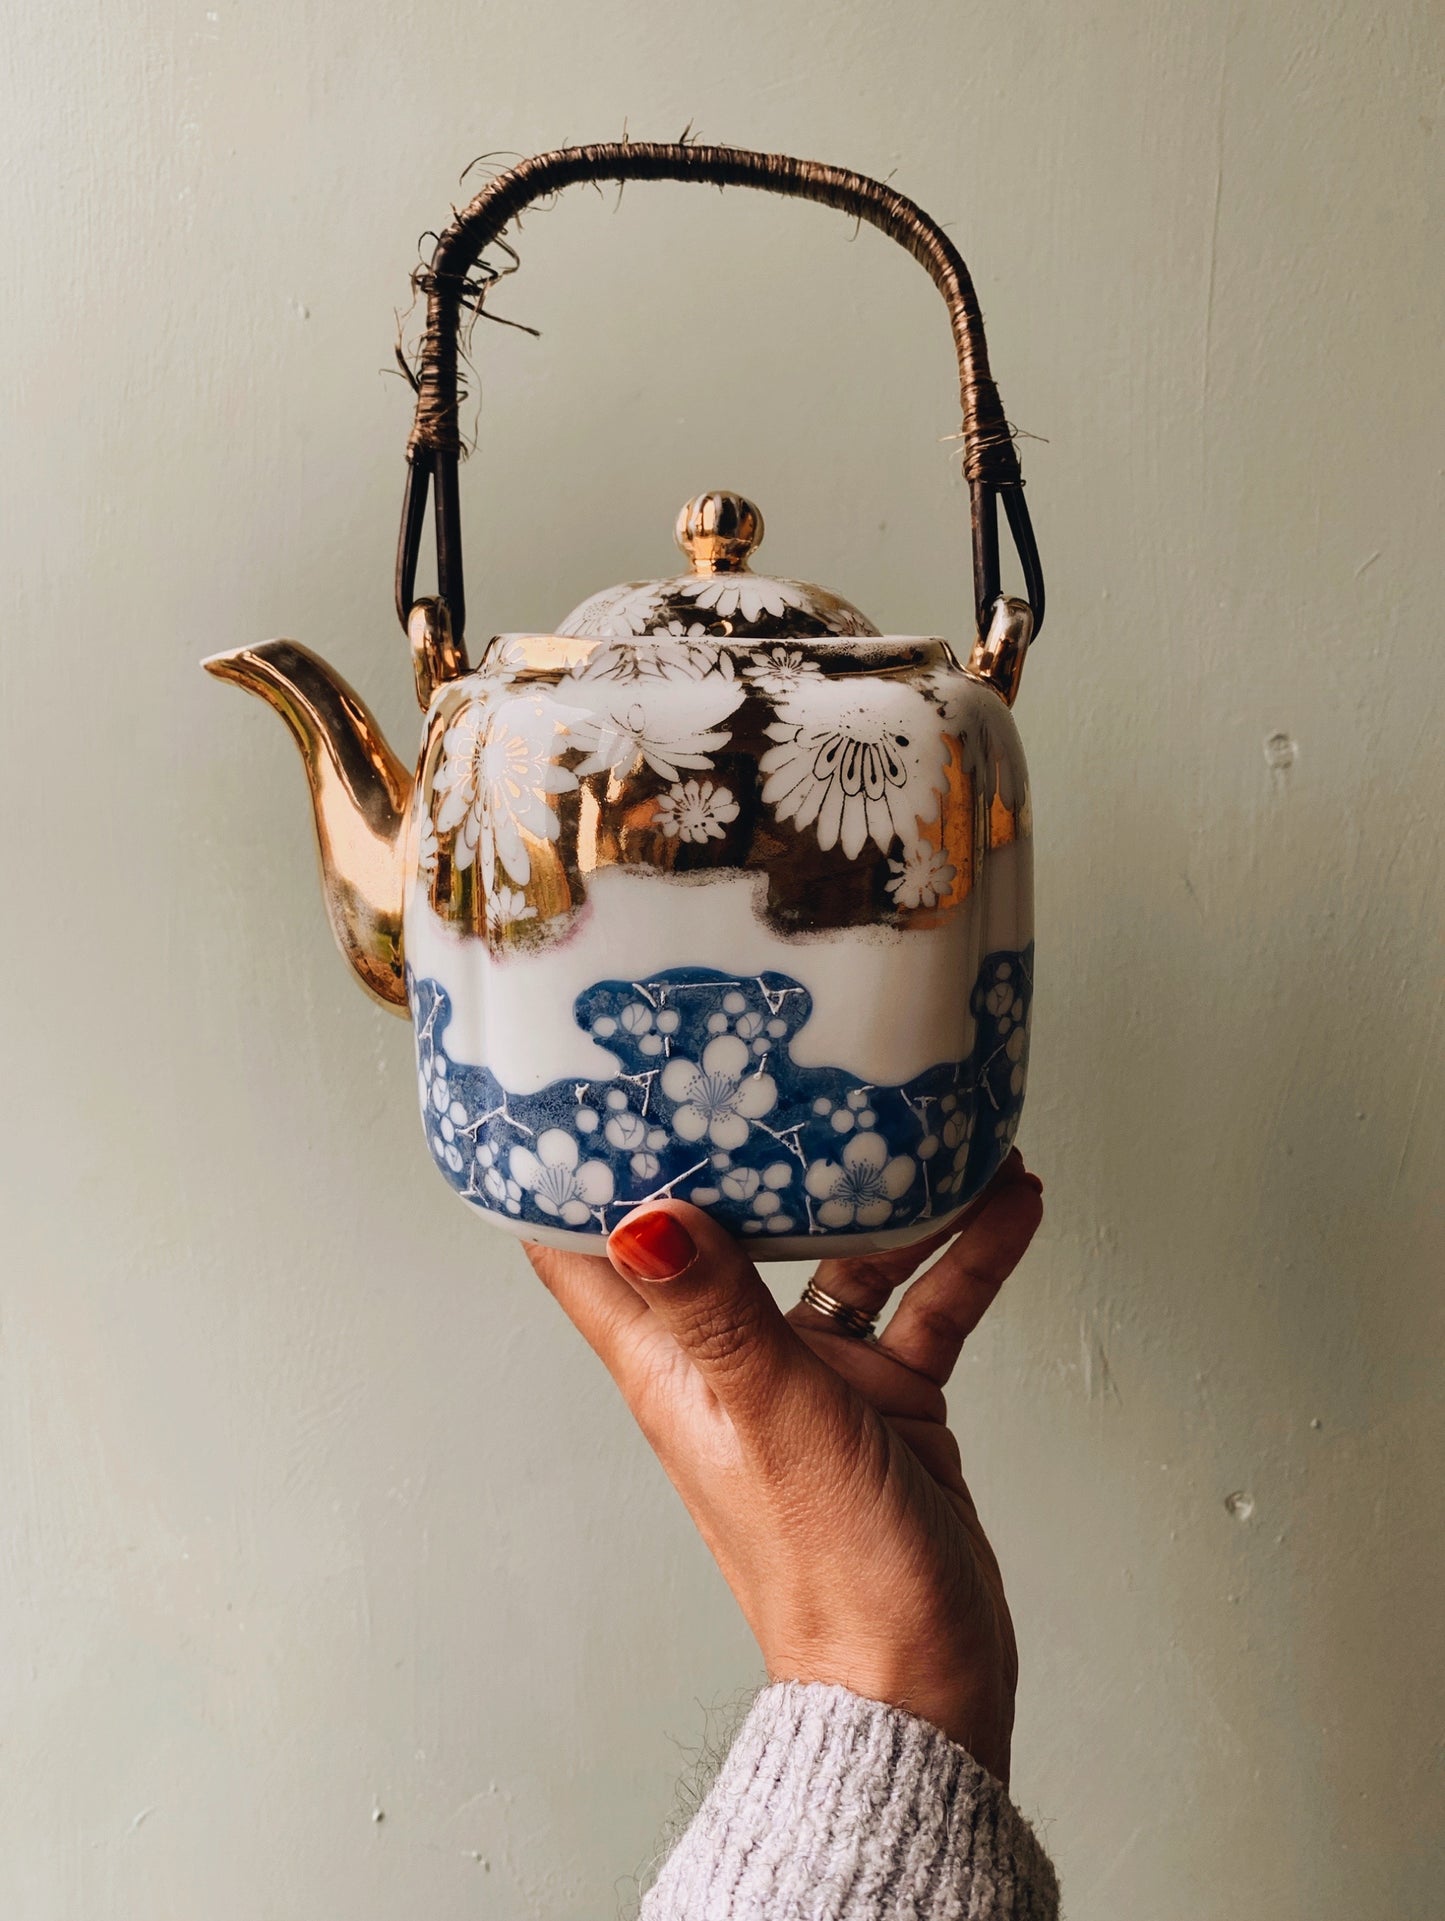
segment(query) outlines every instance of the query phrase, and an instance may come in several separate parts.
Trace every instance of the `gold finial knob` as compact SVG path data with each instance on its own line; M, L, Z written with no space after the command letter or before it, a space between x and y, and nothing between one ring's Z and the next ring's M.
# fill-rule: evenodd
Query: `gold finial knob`
M764 534L764 520L758 507L738 493L721 491L701 494L688 501L680 511L675 530L677 544L687 554L695 572L702 574L746 571L750 555L760 545Z

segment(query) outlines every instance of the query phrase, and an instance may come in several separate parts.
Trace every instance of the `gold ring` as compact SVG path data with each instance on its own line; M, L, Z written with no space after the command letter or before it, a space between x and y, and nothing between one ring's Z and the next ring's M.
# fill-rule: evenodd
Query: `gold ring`
M800 1302L832 1321L837 1331L851 1338L867 1340L873 1337L877 1317L834 1297L810 1279L801 1296Z

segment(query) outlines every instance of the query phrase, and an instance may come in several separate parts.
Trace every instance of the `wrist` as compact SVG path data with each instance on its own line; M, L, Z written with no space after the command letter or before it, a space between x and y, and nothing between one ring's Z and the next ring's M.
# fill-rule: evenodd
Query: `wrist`
M1004 1786L1009 1783L1015 1693L1005 1674L942 1675L934 1669L819 1650L805 1656L778 1656L765 1661L770 1682L838 1686L861 1698L905 1713L936 1728Z

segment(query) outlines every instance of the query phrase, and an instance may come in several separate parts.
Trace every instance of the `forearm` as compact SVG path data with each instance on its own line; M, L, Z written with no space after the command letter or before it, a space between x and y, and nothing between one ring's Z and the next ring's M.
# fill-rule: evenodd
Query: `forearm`
M835 1687L789 1683L770 1687L758 1697L706 1800L665 1864L642 1906L642 1921L880 1921L901 1913L934 1921L1057 1921L1058 1893L1052 1866L1002 1785L931 1724Z

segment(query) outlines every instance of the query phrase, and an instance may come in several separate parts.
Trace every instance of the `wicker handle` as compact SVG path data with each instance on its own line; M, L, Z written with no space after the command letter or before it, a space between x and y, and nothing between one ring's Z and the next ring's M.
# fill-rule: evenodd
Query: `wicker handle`
M397 608L404 626L410 614L429 486L435 497L438 591L458 639L463 633L465 612L457 470L463 450L459 422L459 331L464 313L477 307L488 280L472 277L482 256L523 208L575 182L662 179L751 187L834 207L889 234L924 266L946 300L957 354L966 476L970 485L975 616L983 624L999 592L997 501L1002 497L1023 568L1036 634L1044 613L1043 585L1015 448L989 368L982 319L967 267L950 238L911 201L881 182L852 171L784 156L707 145L616 142L564 149L534 157L495 178L464 208L438 240L429 267L417 277L427 299L426 325L419 357L416 413L407 451L409 469L397 563Z

